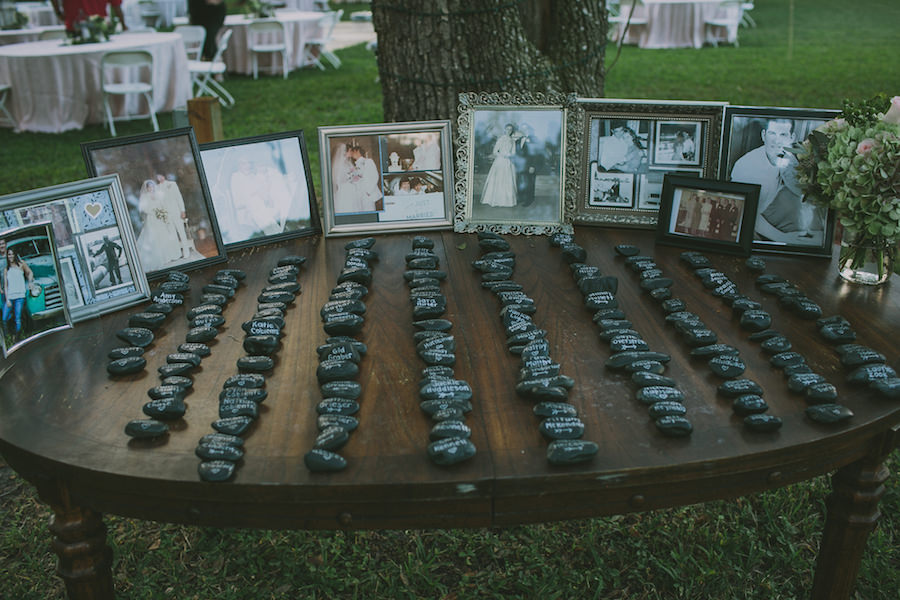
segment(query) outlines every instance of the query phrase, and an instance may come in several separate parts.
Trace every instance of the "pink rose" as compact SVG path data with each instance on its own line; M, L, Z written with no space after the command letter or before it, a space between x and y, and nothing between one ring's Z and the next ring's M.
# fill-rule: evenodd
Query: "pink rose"
M891 100L891 104L886 114L884 115L883 120L885 123L896 124L900 124L900 96L894 96Z
M857 154L862 155L868 154L874 147L876 143L874 139L867 138L858 143L856 150Z

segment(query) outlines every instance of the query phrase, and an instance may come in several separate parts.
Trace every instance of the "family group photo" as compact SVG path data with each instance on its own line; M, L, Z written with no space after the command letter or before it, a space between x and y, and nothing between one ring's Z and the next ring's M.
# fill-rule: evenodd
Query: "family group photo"
M729 242L737 242L741 233L744 197L732 196L700 190L676 190L672 212L675 223L671 229L673 233Z

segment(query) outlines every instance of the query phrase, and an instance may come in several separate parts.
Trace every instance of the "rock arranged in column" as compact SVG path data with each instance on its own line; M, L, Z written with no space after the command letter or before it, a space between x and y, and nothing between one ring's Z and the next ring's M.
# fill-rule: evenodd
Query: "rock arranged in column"
M257 310L241 327L245 334L241 345L247 354L237 360L237 373L227 378L218 397L218 419L211 424L214 431L201 437L194 452L201 460L198 466L198 473L201 479L212 482L222 482L231 479L244 454L244 439L259 415L259 405L267 399L266 374L274 368L274 357L279 349L286 324L285 315L300 290L298 279L305 257L283 256L268 273L267 282L257 298ZM211 285L231 288L234 282L229 279L242 280L244 273L231 269L220 273ZM218 314L214 309L203 308L195 311L195 319ZM229 291L207 286L203 289L206 294L227 296ZM213 296L206 296L207 302L219 300Z
M360 408L359 401L362 389L356 379L359 373L359 365L367 350L366 345L355 337L363 327L366 306L363 300L372 281L372 263L378 259L377 253L370 248L376 243L373 237L349 241L345 246L345 261L334 288L320 312L324 330L328 335L325 343L317 348L319 363L316 373L322 399L316 406L318 435L312 448L304 456L304 464L311 472L331 472L343 470L347 465L346 459L338 452L349 440L350 434L358 428L357 414Z
M582 463L591 460L598 450L597 443L583 439L585 426L578 416L575 406L568 402L569 391L574 385L574 379L561 373L561 366L552 359L545 331L534 322L532 316L536 311L534 300L525 293L523 287L512 279L515 263L515 256L506 240L494 233L482 232L477 235L482 253L471 265L482 274L482 287L492 291L501 304L500 315L505 331L509 351L521 358L518 383L515 387L517 395L532 402L534 415L542 419L537 429L548 440L547 459L550 464L558 465Z

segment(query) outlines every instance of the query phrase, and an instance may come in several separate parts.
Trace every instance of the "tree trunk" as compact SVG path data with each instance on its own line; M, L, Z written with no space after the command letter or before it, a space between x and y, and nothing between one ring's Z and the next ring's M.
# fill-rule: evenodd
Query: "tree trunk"
M604 0L372 0L373 21L378 37L378 62L384 100L384 117L387 122L444 119L456 120L459 94L463 92L573 92L586 97L602 97L604 77L603 62L607 25Z

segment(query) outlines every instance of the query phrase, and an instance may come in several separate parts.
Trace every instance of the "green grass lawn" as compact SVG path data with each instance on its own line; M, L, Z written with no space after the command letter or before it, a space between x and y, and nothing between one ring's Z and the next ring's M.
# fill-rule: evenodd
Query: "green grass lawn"
M235 600L258 599L402 598L667 599L794 599L807 597L822 529L827 478L822 478L749 497L650 513L494 530L377 531L373 532L277 532L184 527L108 516L109 540L115 552L113 571L119 597ZM683 50L643 50L626 47L607 79L607 97L730 101L735 104L837 108L844 97L862 97L878 92L900 95L900 3L895 0L795 0L792 44L789 48L789 0L756 0L756 29L741 29L740 46ZM288 80L230 76L225 84L237 98L236 108L222 111L226 138L300 129L305 131L318 190L317 126L380 122L381 96L374 55L359 46L338 52L345 64L340 70L293 72ZM54 576L55 556L49 551L48 510L36 498L32 488L5 468L0 476L0 599L45 600L64 597L63 583ZM0 194L84 178L79 142L108 137L100 125L58 135L16 134L0 129ZM895 477L887 483L879 528L870 536L858 583L858 600L897 600L900 583L900 487ZM121 135L147 132L147 123L122 123ZM889 468L900 470L900 454L895 453ZM172 124L171 115L162 115L163 128Z

